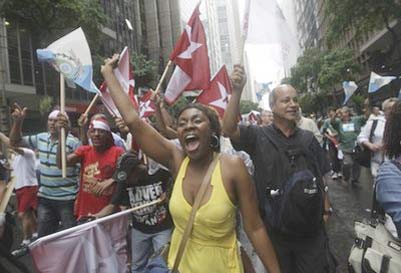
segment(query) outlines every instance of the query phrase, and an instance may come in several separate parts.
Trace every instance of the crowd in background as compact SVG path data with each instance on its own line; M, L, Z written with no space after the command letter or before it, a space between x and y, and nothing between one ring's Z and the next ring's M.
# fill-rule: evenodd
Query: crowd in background
M11 252L12 256L18 257L27 253L29 244L38 238L112 213L130 207L135 207L162 198L169 201L173 178L182 175L178 169L171 170L171 165L165 166L153 160L146 154L147 146L144 140L133 135L132 125L124 116L111 118L102 114L80 117L78 134L72 136L68 115L62 114L58 110L54 110L48 115L47 130L30 136L22 136L23 121L28 110L18 105L13 105L13 124L9 137L0 132L0 141L9 148L9 159L0 154L0 200L2 200L6 184L11 181L10 176L15 178L14 186L17 205L13 214L21 221L22 231L22 241L17 249L12 249L4 230L0 230L2 247ZM379 176L378 181L386 180L385 174L380 175L379 166L388 159L400 158L399 141L388 151L384 145L386 121L399 115L400 102L395 98L389 98L383 102L381 107L373 107L362 115L356 115L348 106L327 109L327 117L318 119L305 117L297 107L294 120L299 128L312 132L318 146L322 147L330 161L331 178L347 186L366 182L358 180L361 166L355 161L356 146L371 151L370 171L373 179ZM151 254L170 241L174 223L180 224L179 220L173 222L166 200L160 204L134 212L132 218L130 264L132 272L143 272ZM177 122L168 114L158 94L154 94L153 99L157 107L155 118L148 122L168 141L166 147L189 151L196 148L198 136L188 136L188 142L178 141L182 117ZM248 216L241 220L238 212L232 215L237 219L236 232L247 251L257 272L263 272L263 266L274 268L274 261L268 261L260 251L268 251L255 244L254 238L247 238L244 229L248 229ZM211 147L226 154L241 156L250 176L255 173L255 167L249 155L241 149L235 150L228 138L220 136L220 132L212 138ZM400 213L401 208L389 203L385 188L381 187L378 192L382 194L379 199L394 221L395 226L390 227L395 235L401 231ZM66 139L67 161L67 178L62 178L61 173L60 137L59 132L62 127L69 132ZM263 110L254 126L270 128L278 115L269 110ZM205 106L199 110L219 124L224 121L217 119L217 114ZM398 172L390 166L382 172ZM5 226L8 216L1 219L0 226ZM158 139L153 133L149 133L151 138ZM262 261L255 254L259 251ZM161 156L154 151L153 157ZM160 146L163 151L168 148Z

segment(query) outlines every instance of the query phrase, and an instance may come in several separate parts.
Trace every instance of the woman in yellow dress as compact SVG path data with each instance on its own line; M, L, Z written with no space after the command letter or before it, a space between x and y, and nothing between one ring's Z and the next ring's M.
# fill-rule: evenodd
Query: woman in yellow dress
M259 213L255 188L243 162L239 157L228 155L221 155L219 161L214 169L210 183L196 215L191 235L188 241L179 266L179 272L184 273L202 273L206 272L221 273L242 273L243 269L235 229L235 215L238 207L243 218L245 230L256 251L268 272L273 273L280 272L276 256L270 240L267 234ZM175 227L172 237L168 260L169 267L173 266L176 254L196 196L208 168L214 157L214 153L219 151L219 138L221 130L217 115L210 108L197 104L189 104L178 114L177 133L182 149L178 148L175 144L162 136L154 129L139 117L115 76L113 72L113 67L118 59L118 55L114 55L111 59L107 59L101 70L115 104L136 141L146 155L168 167L175 179L175 183L169 205Z

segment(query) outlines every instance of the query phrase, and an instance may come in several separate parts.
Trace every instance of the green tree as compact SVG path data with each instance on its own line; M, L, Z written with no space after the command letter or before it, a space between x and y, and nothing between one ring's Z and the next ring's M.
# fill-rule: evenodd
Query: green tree
M337 49L326 52L323 56L319 73L318 74L318 86L322 91L326 91L333 90L335 86L340 84L342 81L346 80L348 81L353 79L356 73L360 72L360 67L354 59L354 55L352 50L348 48L342 49Z
M311 85L312 82L316 82L322 63L322 53L319 49L315 48L311 48L305 50L302 56L299 57L295 66L291 70L291 76L289 79L289 83L295 87L298 91L302 93L307 91Z
M154 88L156 88L157 82L159 76L157 72L157 63L153 60L148 59L144 54L134 52L132 55L131 61L133 65L134 69L135 78L136 86L141 87L148 86Z
M391 34L391 41L388 47L375 52L371 52L372 65L378 65L377 62L383 63L384 59L391 58L395 50L399 50L400 37L390 24L393 19L401 19L401 1L387 0L331 0L326 2L326 14L329 14L327 27L328 26L327 42L329 46L331 46L348 31L353 31L355 34L357 39L363 35L373 30L378 30L386 27Z
M99 46L101 34L100 26L106 22L107 18L98 0L6 0L3 1L0 11L0 16L5 18L11 22L18 22L20 26L30 31L35 39L39 42L39 46L44 47L57 38L77 27L81 26L87 36L91 49L95 49Z
M324 92L326 93L331 90L335 90L335 87L340 85L343 80L352 80L359 71L361 69L354 58L354 54L352 50L347 48L343 49L336 49L328 51L322 51L316 48L306 49L302 56L298 58L296 65L291 70L291 77L284 79L286 83L292 84L301 94L311 89L316 92Z
M251 101L247 100L241 100L240 103L240 113L243 114L249 113L249 112L253 110L257 111L260 110L258 106L258 103L255 103Z

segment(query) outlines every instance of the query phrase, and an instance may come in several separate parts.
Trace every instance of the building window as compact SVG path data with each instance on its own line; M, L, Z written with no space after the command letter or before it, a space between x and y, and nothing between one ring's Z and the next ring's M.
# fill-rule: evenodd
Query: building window
M20 29L18 24L9 24L7 27L7 39L8 51L10 74L10 79L11 83L17 84L34 86L33 70L32 51L32 47L30 35L25 29Z

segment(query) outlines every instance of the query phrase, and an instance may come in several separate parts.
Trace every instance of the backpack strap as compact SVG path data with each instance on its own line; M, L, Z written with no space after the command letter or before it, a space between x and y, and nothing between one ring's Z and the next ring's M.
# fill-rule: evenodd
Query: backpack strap
M313 167L316 171L318 176L322 177L320 170L315 162L313 154L309 151L309 147L312 142L314 137L313 134L310 134L299 128L296 128L297 132L297 133L302 134L301 135L297 142L294 143L294 148L297 148L301 150L305 155L305 156L310 163L313 164ZM288 154L288 150L282 146L285 146L280 142L282 141L275 139L270 133L269 135L269 131L276 130L271 126L264 128L262 131L267 138L268 138L270 142L278 152L281 159L284 156L289 156Z

